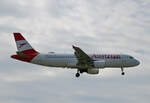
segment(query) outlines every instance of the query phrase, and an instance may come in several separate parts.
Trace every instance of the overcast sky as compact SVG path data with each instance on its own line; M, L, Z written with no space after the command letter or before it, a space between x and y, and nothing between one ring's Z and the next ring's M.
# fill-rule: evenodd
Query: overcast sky
M0 47L1 45L0 54L0 103L72 103L150 103L150 35L150 0L0 0ZM11 59L10 55L15 54L16 48L12 32L21 32L24 36L32 45L37 51L46 53L52 51L59 53L73 53L72 44L80 47L87 53L118 53L129 54L140 60L141 64L137 67L125 69L126 76L121 76L121 69L108 69L100 70L100 74L95 76L86 74L81 75L80 78L75 78L76 70L57 68L52 68L35 65L26 63Z

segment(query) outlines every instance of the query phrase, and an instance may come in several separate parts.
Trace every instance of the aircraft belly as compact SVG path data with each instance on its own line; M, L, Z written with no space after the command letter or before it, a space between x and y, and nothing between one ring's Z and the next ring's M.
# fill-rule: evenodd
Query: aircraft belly
M46 65L50 66L61 67L65 67L67 65L66 60L62 59L52 58L44 61Z
M122 64L121 60L116 60L110 59L112 60L106 60L105 68L106 67L121 67L122 65Z

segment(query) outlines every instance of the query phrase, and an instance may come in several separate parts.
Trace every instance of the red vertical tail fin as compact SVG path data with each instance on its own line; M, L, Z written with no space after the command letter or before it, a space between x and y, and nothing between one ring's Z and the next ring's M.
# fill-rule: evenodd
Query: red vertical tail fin
M15 59L20 60L27 62L33 61L32 60L33 58L39 54L36 50L32 48L32 47L20 33L14 33L14 36L16 44L18 51L17 50L17 55L12 55L11 57Z
M26 54L28 54L39 53L34 49L33 48L23 36L19 33L14 33L14 37L16 42L16 45L19 53L20 52Z

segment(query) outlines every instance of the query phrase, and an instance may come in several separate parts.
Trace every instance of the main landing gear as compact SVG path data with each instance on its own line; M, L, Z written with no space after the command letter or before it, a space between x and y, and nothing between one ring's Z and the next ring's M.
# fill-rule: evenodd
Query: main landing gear
M79 77L80 75L80 73L76 73L76 75L74 76Z
M121 71L122 71L121 75L125 75L125 73L123 67L121 67Z

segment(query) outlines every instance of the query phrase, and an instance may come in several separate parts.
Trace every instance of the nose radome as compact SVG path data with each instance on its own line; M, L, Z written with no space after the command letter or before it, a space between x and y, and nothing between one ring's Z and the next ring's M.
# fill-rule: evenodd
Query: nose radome
M139 65L140 63L137 59L136 61L136 65Z

